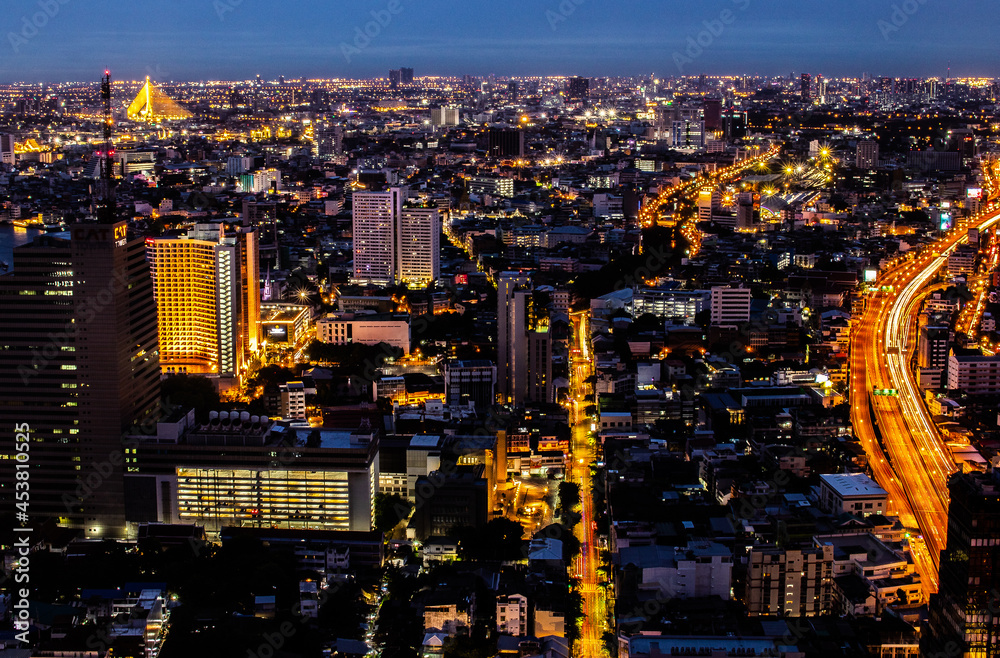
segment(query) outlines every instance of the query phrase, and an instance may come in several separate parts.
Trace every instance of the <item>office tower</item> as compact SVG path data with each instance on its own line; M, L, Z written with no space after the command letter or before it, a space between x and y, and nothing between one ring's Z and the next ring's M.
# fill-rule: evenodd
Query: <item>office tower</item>
M733 141L747 136L747 117L746 113L730 108L723 114L722 121L722 126L724 134L724 138L728 141Z
M525 153L524 146L524 131L517 129L491 128L488 132L488 153L491 157L506 158L523 158Z
M716 326L736 326L749 322L751 302L751 290L747 288L713 287L711 291L711 325Z
M817 91L817 96L821 104L826 103L827 90L828 86L828 80L821 76L817 76L817 83L816 87Z
M705 129L711 131L716 131L721 129L722 125L722 101L718 99L705 99L702 104L703 108L703 113L705 124Z
M811 87L812 79L810 74L803 73L801 77L800 86L800 93L802 102L807 102L811 101L812 95L812 91Z
M671 123L671 142L674 147L689 148L702 148L705 144L705 122L699 120L683 119L674 121Z
M400 86L401 78L402 78L401 71L397 69L389 70L389 81L391 89L396 89Z
M497 371L498 391L504 401L520 406L527 402L552 402L554 391L552 387L551 336L549 332L548 312L535 298L528 276L515 272L501 273L498 282L498 346Z
M394 187L382 192L355 192L353 196L353 242L355 279L382 285L404 284L414 286L425 286L440 276L440 243L441 221L437 208L403 208L408 190L404 187Z
M941 551L938 593L931 595L929 606L929 630L921 646L921 655L947 655L990 658L1000 655L1000 605L1000 540L997 535L1000 524L1000 472L992 469L985 473L955 473L949 481L950 502L948 513L947 546Z
M457 126L460 122L460 112L459 108L443 107L431 109L431 123L436 126Z
M402 67L400 70L400 80L402 84L414 84L414 69L410 68Z
M860 140L857 145L856 166L861 169L877 169L879 160L879 146L877 142L873 140Z
M517 81L509 81L507 87L507 93L511 100L516 101L519 96L519 87Z
M586 78L576 77L568 79L566 86L566 91L567 97L571 100L584 100L589 97L590 85L590 80Z
M260 291L256 230L248 227L229 232L223 224L197 224L184 236L147 239L147 254L152 274L159 319L160 357L163 374L194 374L218 378L220 388L228 388L240 382L259 349Z
M254 158L246 156L230 156L227 160L226 174L230 176L239 176L251 170L254 164Z
M474 403L477 411L482 411L490 408L495 402L495 393L497 378L497 367L490 360L447 360L444 367L445 390L446 398L448 405L460 405L466 400Z
M754 230L760 223L760 196L752 193L743 193L738 196L737 204L736 227L739 230Z
M15 163L14 136L10 134L0 134L0 164L13 166Z
M130 428L154 420L160 397L157 313L142 239L129 239L125 222L112 225L75 224L68 240L47 234L13 251L14 272L0 277L0 382L0 423L3 427L4 454L14 455L15 426L26 424L30 429L31 524L57 518L62 525L85 529L87 537L125 537L123 434ZM7 510L14 510L14 462L9 460L0 477L0 499Z
M322 159L329 159L342 153L343 145L343 128L340 126L332 126L316 130L315 134L316 156Z

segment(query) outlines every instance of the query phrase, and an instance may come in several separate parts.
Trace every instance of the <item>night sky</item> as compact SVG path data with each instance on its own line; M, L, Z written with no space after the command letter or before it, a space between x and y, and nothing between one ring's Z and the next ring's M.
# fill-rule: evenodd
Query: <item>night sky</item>
M0 82L94 80L109 66L117 79L136 79L147 74L161 81L292 77L385 77L389 68L412 66L418 75L656 75L745 73L789 75L792 71L828 75L944 76L950 60L953 76L1000 76L997 6L985 0L714 0L691 2L672 0L366 0L347 2L332 0L6 0L0 26ZM357 31L367 29L374 37L356 41ZM385 26L374 24L371 11L380 12ZM34 18L41 28L24 26Z

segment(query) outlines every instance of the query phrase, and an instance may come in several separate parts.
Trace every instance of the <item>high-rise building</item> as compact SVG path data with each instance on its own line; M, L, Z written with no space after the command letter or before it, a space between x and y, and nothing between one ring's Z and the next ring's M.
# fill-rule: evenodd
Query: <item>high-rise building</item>
M414 84L414 69L412 68L402 67L400 70L400 80L402 84Z
M931 326L925 325L920 328L918 339L918 367L923 368L946 369L948 364L950 337L950 326Z
M440 243L441 221L437 208L403 208L408 190L404 187L394 187L385 191L355 192L353 196L353 230L354 276L356 280L388 285L401 283L416 286L425 286L440 276Z
M800 90L801 100L804 102L810 102L812 98L812 80L811 75L807 73L803 73L801 77L800 86Z
M871 140L860 140L857 145L856 166L861 169L875 169L878 167L880 151L878 142Z
M490 360L449 360L445 362L444 369L445 388L446 400L449 405L460 405L464 399L474 403L477 411L483 411L490 408L495 402L495 392L497 377L497 367Z
M705 146L705 121L685 119L673 121L671 125L671 142L674 147L687 148L701 148Z
M747 288L713 287L711 291L711 325L716 326L737 326L749 322L751 303L751 290Z
M0 164L13 166L15 163L14 136L10 134L0 134Z
M524 131L516 129L492 128L488 132L488 153L491 157L506 158L523 158L525 153L524 144Z
M722 100L718 99L706 99L702 102L705 125L705 129L711 131L716 131L722 129Z
M230 156L227 160L226 174L232 176L239 176L251 170L254 165L254 158L245 156Z
M400 85L402 77L401 71L397 69L389 70L389 78L390 88L397 89Z
M184 236L147 239L147 253L152 273L159 319L160 359L164 374L196 374L220 379L220 387L227 388L237 383L245 374L260 347L260 283L256 229L249 227L239 228L229 233L223 224L197 224Z
M459 108L447 107L431 108L431 123L436 126L457 126L460 122L460 112Z
M1000 656L1000 567L1000 471L992 469L986 473L955 473L948 484L950 496L946 548L941 551L938 593L931 595L929 606L929 630L922 643L922 655L950 655L966 657L989 658Z
M114 224L74 224L69 240L47 234L13 251L13 272L0 277L0 397L0 423L5 429L2 438L7 467L0 471L0 499L8 509L14 509L14 427L26 426L30 444L31 512L36 523L55 518L63 525L85 529L87 537L124 537L126 533L123 481L125 466L122 437L132 427L156 420L160 394L160 368L153 286L142 239L129 239L125 222Z
M536 299L528 276L517 272L506 272L498 277L498 367L497 371L498 391L504 401L520 406L527 402L554 402L554 391L552 384L551 335L549 331L548 311Z
M268 202L259 202L253 197L247 197L243 199L241 219L243 226L255 228L257 232L259 272L268 269L280 269L280 252L278 240L277 221L277 204Z
M316 156L322 159L329 159L343 152L343 128L340 126L332 126L316 130L315 137Z
M566 93L568 98L572 100L584 100L589 97L590 87L590 79L579 77L573 77L568 80L566 84Z

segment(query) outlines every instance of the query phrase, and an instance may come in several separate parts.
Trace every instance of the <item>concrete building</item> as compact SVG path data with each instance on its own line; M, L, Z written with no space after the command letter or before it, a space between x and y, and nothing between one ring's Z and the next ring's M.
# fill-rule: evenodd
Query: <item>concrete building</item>
M11 166L15 165L14 136L10 134L0 134L0 164Z
M949 390L959 390L968 395L992 395L1000 392L1000 355L990 356L979 355L963 356L951 354L948 361L947 384Z
M526 402L554 402L554 392L552 381L551 337L547 310L535 301L529 277L520 273L506 272L498 276L498 389L502 399L521 406Z
M873 140L860 140L857 145L856 162L857 168L870 170L878 168L880 151L878 143Z
M497 596L496 613L496 626L498 632L518 637L527 636L530 630L528 617L529 607L527 598L520 594L511 594Z
M490 408L496 400L497 366L488 360L447 360L444 366L445 392L447 404L455 406L461 404L464 398L475 404L478 411L483 411Z
M716 326L728 326L737 327L748 322L750 318L751 292L750 288L712 287L711 292L711 325Z
M820 507L826 512L832 514L851 513L859 516L882 515L886 512L887 492L868 476L862 473L851 473L849 474L824 474L820 476Z
M686 546L677 548L656 545L624 548L620 550L618 558L621 569L632 567L639 570L639 590L649 593L657 593L669 599L717 596L725 600L730 598L733 564L731 551L719 543L704 542L689 542Z
M752 548L749 553L744 602L749 616L803 617L830 614L833 610L833 566L834 548L831 544L819 547L800 549L786 549L765 546Z
M279 385L280 396L281 414L282 418L287 419L306 419L306 396L304 383L300 381L295 381Z
M385 343L402 350L406 356L410 351L410 316L405 314L368 314L341 312L332 312L317 322L317 339L325 343L340 345L355 343L370 345Z

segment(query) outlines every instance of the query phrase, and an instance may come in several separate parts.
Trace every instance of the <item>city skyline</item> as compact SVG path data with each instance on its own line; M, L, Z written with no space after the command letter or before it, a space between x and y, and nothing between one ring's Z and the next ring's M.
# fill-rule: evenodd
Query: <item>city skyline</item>
M968 19L987 8L984 2L964 2L966 11L942 13L918 0L879 6L853 1L815 9L780 0L761 7L748 0L724 0L689 9L676 4L635 0L617 6L625 11L606 12L600 4L576 0L542 3L513 0L486 16L480 7L439 0L412 7L403 0L344 7L326 16L322 3L301 2L296 12L273 14L253 0L179 1L165 5L118 7L101 0L91 4L14 0L1 28L7 57L0 58L0 83L88 80L94 71L109 67L121 78L190 81L216 79L331 77L360 79L385 76L388 69L412 65L419 75L647 75L670 76L708 74L787 75L789 71L815 71L830 77L870 74L927 77L955 76L988 77L1000 71L996 55L988 50L996 21ZM643 31L642 25L663 26Z

